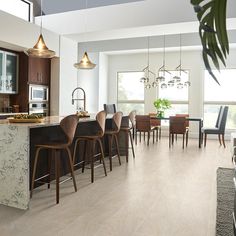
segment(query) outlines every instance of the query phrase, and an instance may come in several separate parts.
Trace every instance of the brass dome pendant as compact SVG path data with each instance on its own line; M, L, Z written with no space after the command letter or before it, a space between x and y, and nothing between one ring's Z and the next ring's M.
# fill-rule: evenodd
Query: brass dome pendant
M40 35L37 42L34 47L27 50L27 54L30 56L34 57L47 58L53 58L51 57L55 56L55 52L51 50L49 50L45 43L44 39L42 34L40 34Z
M75 63L74 66L75 68L80 69L91 69L95 68L96 64L92 63L89 58L87 54L87 52L85 52L83 56L83 57L79 63Z

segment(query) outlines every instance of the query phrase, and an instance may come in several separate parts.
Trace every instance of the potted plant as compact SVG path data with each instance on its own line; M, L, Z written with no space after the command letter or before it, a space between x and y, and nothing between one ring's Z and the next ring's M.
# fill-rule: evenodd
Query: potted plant
M163 99L159 98L160 99L156 99L154 102L154 105L157 110L157 117L164 117L164 111L170 108L171 106L171 104L169 100L168 99L164 99L163 97Z

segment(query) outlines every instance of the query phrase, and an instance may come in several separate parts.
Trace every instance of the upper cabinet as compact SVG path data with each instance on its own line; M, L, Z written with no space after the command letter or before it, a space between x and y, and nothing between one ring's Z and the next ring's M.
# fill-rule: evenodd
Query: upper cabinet
M0 51L0 93L9 94L16 94L18 91L18 54L13 53L4 51Z
M29 70L28 83L31 84L49 85L50 81L50 59L46 59L40 58L29 57Z

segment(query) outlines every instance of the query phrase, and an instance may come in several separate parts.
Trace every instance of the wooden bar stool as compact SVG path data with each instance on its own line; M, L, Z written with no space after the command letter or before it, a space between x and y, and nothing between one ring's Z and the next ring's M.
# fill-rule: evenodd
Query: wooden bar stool
M135 157L133 142L133 138L131 132L131 131L135 129L135 118L136 112L134 111L132 111L130 112L128 118L129 116L130 126L128 127L123 127L121 126L120 130L124 132L125 132L125 136L126 142L125 140L126 148L125 146L126 150L126 162L128 162L129 148L129 137L130 139L132 151L133 157L134 159Z
M115 141L115 145L118 158L120 166L121 164L119 149L118 138L118 134L120 130L122 117L122 112L117 112L113 115L112 120L112 129L106 129L105 132L105 136L106 134L108 138L109 154L110 167L110 171L112 171L112 150L113 140Z
M77 125L79 120L77 115L70 115L61 120L60 125L61 128L66 136L67 142L63 142L59 141L51 143L44 144L40 144L36 145L36 151L32 177L30 198L31 197L32 198L35 180L36 170L40 151L44 149L48 149L52 151L52 156L54 157L55 161L55 169L56 189L56 202L58 205L59 201L59 187L60 181L59 183L60 173L60 151L65 150L67 150L66 151L68 155L68 162L70 171L74 186L75 192L77 191L77 188L74 175L72 159L71 152L69 148L70 145L72 144ZM50 187L50 170L51 168L49 167L49 174L43 177L49 177L48 186L49 189Z
M107 176L106 168L104 160L104 153L102 144L101 139L104 135L105 127L106 116L106 112L104 111L100 111L96 116L96 120L99 127L99 129L98 133L94 135L80 136L76 137L75 145L74 149L73 160L73 164L76 165L75 163L75 159L77 147L79 142L83 140L85 144L84 149L83 162L82 169L82 173L84 172L86 156L87 146L87 144L91 144L91 149L92 153L89 159L90 159L91 171L91 181L93 184L94 180L94 160L96 143L100 144L99 145L100 152L101 158L103 165L105 176Z

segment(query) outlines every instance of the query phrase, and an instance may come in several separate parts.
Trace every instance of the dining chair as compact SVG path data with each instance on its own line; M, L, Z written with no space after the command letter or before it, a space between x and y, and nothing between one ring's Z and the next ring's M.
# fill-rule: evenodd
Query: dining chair
M223 142L224 149L226 147L225 145L225 141L224 137L226 124L228 112L228 106L224 106L220 108L217 119L216 124L217 125L213 128L202 128L202 133L204 136L204 147L206 146L207 136L209 134L214 134L218 135L218 139L221 146Z
M184 117L189 118L189 114L175 114L176 117ZM186 124L186 128L189 129L189 120L187 119L185 120ZM177 141L177 133L175 138L176 138Z
M154 142L154 136L155 128L151 126L151 120L149 115L136 115L136 126L135 141L136 145L137 143L137 134L139 131L140 137L140 143L141 141L141 135L143 132L144 136L144 141L145 139L145 133L148 133L147 145L149 145L150 136L150 132L153 132L153 144Z
M54 158L55 164L55 168L56 190L56 202L58 205L59 201L59 187L60 169L61 151L64 150L66 151L68 159L68 163L69 169L71 173L71 177L73 181L75 192L77 191L77 187L76 185L73 167L72 157L71 152L69 148L73 141L75 133L79 119L77 115L69 115L61 120L60 125L60 127L65 135L66 139L66 142L60 140L49 143L39 144L36 145L36 151L33 169L32 179L31 184L31 188L30 197L32 198L34 186L35 182L40 180L40 179L48 177L48 188L50 188L51 170L51 165L52 157ZM36 172L40 151L44 149L47 149L51 151L52 156L49 156L49 173L46 175L42 177L35 180Z
M104 111L108 114L112 114L116 113L116 105L114 104L106 104L102 105L104 106Z
M156 141L158 141L158 138L161 139L161 120L157 119L157 113L149 113L151 126L152 128L153 126L156 132Z
M122 127L122 125L120 130L125 133L125 142L126 158L126 162L128 162L129 150L129 139L130 137L130 141L132 150L133 158L135 158L134 148L133 143L133 139L131 131L133 130L134 133L135 125L135 119L136 111L131 111L128 116L129 118L129 126L125 127L127 126Z
M171 143L173 146L174 140L174 134L182 134L183 136L183 142L182 146L184 150L185 137L186 135L186 146L187 148L188 140L188 134L189 130L186 125L186 117L169 116L169 147L171 147Z

